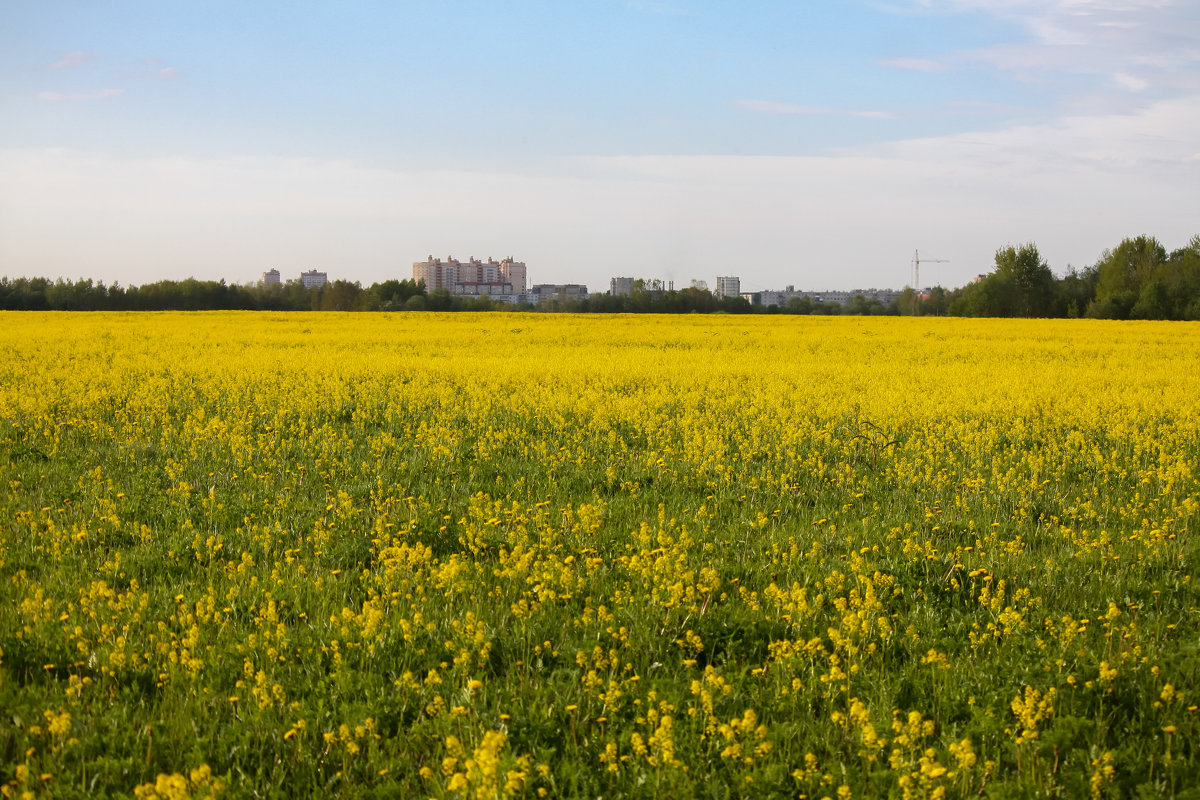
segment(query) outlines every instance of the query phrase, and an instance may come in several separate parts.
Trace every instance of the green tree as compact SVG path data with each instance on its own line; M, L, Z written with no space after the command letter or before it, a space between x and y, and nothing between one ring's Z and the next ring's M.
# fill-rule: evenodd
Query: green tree
M1098 279L1098 273L1094 267L1087 267L1081 272L1069 267L1067 272L1059 282L1057 294L1059 306L1056 315L1072 318L1078 318L1086 311L1095 296Z
M1200 319L1200 235L1193 237L1188 245L1172 252L1164 262L1156 267L1152 275L1142 286L1136 302L1130 312L1131 318L1180 320L1187 319Z
M952 298L943 295L943 302L948 301L947 313L960 316L1001 317L1043 317L1058 314L1057 283L1048 265L1040 255L1035 244L1029 243L1017 247L1009 246L997 250L995 256L995 269L982 279L955 292Z
M385 311L398 310L406 307L407 301L414 296L424 296L425 292L424 280L416 281L411 279L399 280L393 279L371 285L364 293L373 295L375 300L371 305L376 309Z
M1166 280L1159 276L1154 276L1144 283L1136 301L1128 314L1131 319L1169 319L1173 317L1172 298Z
M846 306L843 313L847 315L864 316L879 315L883 314L885 310L881 302L877 299L873 298L869 300L862 294L857 294Z
M1141 294L1144 285L1155 275L1159 268L1167 259L1166 251L1156 238L1143 235L1123 240L1114 250L1105 251L1095 266L1098 274L1096 297L1088 309L1088 315L1094 317L1125 319L1129 318ZM1148 309L1156 302L1151 298L1139 313ZM1156 296L1159 290L1155 289L1151 293Z
M1056 282L1051 270L1033 242L1014 247L1010 245L997 251L995 255L995 270L992 274L1006 283L1009 289L1005 294L1006 307L998 310L997 316L1042 317L1051 315L1054 311Z
M949 302L950 302L948 294L945 288L939 285L932 288L929 293L929 296L921 302L922 315L937 316L943 316L948 312Z
M448 291L444 287L426 295L426 308L431 311L448 311L452 310L452 298Z
M1192 237L1187 246L1173 252L1170 258L1170 283L1172 295L1176 300L1176 319L1200 320L1200 234Z
M809 296L798 296L789 298L785 306L787 313L803 315L812 314L814 309L815 303Z

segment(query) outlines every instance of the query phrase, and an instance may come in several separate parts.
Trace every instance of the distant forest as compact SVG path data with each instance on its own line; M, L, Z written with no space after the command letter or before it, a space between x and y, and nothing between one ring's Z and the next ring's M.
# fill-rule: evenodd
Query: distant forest
M193 280L163 281L137 286L106 285L87 279L76 281L35 278L0 278L0 310L88 310L461 311L514 310L590 313L719 313L967 316L988 317L1081 317L1126 319L1200 320L1200 238L1197 234L1185 247L1169 252L1153 236L1127 238L1088 267L1056 277L1033 243L1001 248L996 252L994 270L973 283L953 290L937 287L920 297L910 286L890 305L858 296L845 305L818 302L806 297L793 297L784 307L752 305L746 298L718 298L707 290L694 287L665 291L638 280L630 296L591 295L587 300L547 299L537 305L452 296L445 291L426 292L424 284L408 280L390 280L364 287L357 282L338 280L307 290L298 280L270 286Z

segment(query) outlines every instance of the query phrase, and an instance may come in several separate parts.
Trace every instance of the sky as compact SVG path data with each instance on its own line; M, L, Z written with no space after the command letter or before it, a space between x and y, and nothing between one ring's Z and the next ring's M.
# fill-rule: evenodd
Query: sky
M311 268L364 284L412 275L412 262L434 257L514 258L527 264L530 283L582 283L603 292L614 275L689 282L736 274L744 290L900 288L913 283L913 255L921 254L920 284L956 287L991 269L996 249L1033 241L1056 274L1087 267L1126 237L1151 234L1170 251L1200 232L1200 0L748 0L738 3L685 0L408 0L397 2L8 0L0 13L0 275L98 280L129 285L190 277L249 284L274 267L287 279Z

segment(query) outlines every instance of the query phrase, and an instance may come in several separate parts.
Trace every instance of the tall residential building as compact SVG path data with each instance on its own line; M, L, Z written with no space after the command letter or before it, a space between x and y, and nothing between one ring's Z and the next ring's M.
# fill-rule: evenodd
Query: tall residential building
M269 287L270 286L279 284L281 281L281 275L278 269L272 269L262 274L262 284Z
M634 278L630 277L615 277L610 279L610 296L627 296L631 294L634 282Z
M516 262L510 257L500 263L501 269L501 273L508 283L512 285L516 294L524 294L527 287L527 272L525 262Z
M431 293L441 289L448 289L455 281L456 272L455 268L458 263L452 259L445 262L430 255L426 261L412 263L413 271L412 275L414 282L424 282L426 291Z
M740 278L735 276L731 277L717 276L714 288L714 295L719 299L734 297L735 298L740 296Z
M517 262L510 257L498 262L490 258L485 261L469 258L467 262L461 262L451 257L444 260L429 255L426 261L413 263L413 281L423 281L427 292L445 290L453 295L466 296L497 296L520 295L525 293L527 282L527 272L525 262Z
M326 272L321 272L314 269L301 273L300 279L305 289L320 288L328 282L328 276Z

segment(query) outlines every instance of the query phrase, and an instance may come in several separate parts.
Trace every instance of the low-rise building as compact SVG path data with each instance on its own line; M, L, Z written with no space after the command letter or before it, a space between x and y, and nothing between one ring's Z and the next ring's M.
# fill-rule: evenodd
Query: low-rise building
M754 293L756 304L767 307L772 306L785 307L791 298L806 298L819 303L836 303L846 305L853 301L855 297L861 296L866 300L876 300L886 306L898 299L901 293L894 290L869 289L813 291L796 291L793 286L788 286L783 290L770 290Z
M586 285L576 284L539 284L532 287L530 294L534 303L541 303L548 300L580 301L588 298L588 291Z

